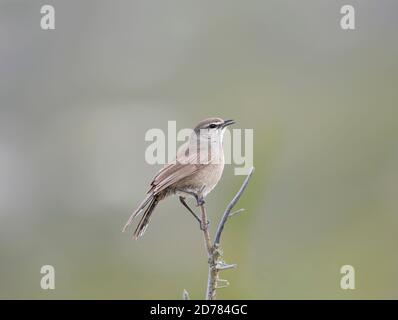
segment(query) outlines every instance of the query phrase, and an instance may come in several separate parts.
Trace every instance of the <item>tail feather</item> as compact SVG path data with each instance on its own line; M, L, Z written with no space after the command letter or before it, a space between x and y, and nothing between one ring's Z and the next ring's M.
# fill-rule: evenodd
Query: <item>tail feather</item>
M148 194L146 197L137 208L130 216L128 220L122 230L122 232L125 232L134 219L136 217L143 211L150 201L151 201L156 197L152 194Z
M140 220L136 229L134 232L133 237L136 240L142 236L145 232L147 228L150 221L151 215L158 203L158 200L156 196L154 196L151 201L149 205L146 209L143 215Z

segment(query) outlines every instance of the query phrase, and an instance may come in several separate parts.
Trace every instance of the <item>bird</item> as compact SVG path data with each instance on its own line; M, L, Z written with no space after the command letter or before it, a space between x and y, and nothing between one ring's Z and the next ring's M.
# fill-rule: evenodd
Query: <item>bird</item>
M225 164L223 146L223 137L227 127L235 123L235 120L225 120L215 117L202 120L198 123L193 130L187 142L180 147L174 160L165 165L154 177L144 199L130 216L122 231L125 232L132 223L135 218L142 214L137 226L133 234L133 239L138 240L145 232L149 224L152 214L159 203L168 197L174 195L178 195L181 203L194 217L199 223L202 230L204 229L207 222L202 221L187 204L185 200L187 196L193 197L199 206L204 204L204 198L211 192L221 179Z

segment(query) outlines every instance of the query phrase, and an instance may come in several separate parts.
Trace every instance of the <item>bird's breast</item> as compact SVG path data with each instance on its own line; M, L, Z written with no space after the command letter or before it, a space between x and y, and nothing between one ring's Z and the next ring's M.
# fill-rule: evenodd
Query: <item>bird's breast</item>
M222 175L224 167L223 163L219 164L210 164L205 166L200 169L194 174L191 176L186 178L184 182L184 189L187 191L196 193L202 190L202 193L204 197L213 190L218 183Z

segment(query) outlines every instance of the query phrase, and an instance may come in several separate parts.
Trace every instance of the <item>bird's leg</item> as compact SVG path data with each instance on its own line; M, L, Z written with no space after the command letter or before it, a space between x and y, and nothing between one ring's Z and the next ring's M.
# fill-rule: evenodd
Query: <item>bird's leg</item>
M194 194L194 196L197 202L197 206L201 206L205 204L204 198L203 195L203 190L204 190L206 186L204 184L199 191L199 192Z
M205 203L203 195L203 190L205 189L205 185L203 185L201 189L200 189L198 193L196 193L194 197L195 197L197 202L197 206L203 206ZM201 230L203 231L207 230L209 225L210 225L210 221L206 218L206 221L202 221L204 220L204 216L201 220L202 220L201 226ZM203 211L203 208L202 209Z
M185 197L181 196L179 196L179 199L183 206L192 214L195 219L199 222L200 226L202 226L202 222L201 220L188 205L185 201Z
M195 218L200 224L200 228L203 232L209 226L210 222L211 221L205 221L207 222L202 221L189 207L185 201L185 197L180 196L179 198L181 203L184 205ZM202 195L202 192L205 187L204 185L198 193L197 193L185 190L183 190L177 189L177 191L193 196L196 200L197 204L197 206L203 206L205 202Z
M182 190L178 189L178 191L183 193L188 194L195 198L196 202L197 202L197 206L201 206L201 205L205 204L205 202L202 195L202 191L200 191L197 193L195 192ZM205 188L200 189L202 190Z

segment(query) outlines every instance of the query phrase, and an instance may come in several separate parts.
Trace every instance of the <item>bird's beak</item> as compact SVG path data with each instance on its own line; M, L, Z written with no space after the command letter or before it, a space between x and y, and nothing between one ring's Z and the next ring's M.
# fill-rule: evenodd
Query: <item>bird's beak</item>
M223 124L222 123L222 128L224 128L235 123L235 121L233 120L225 120Z

